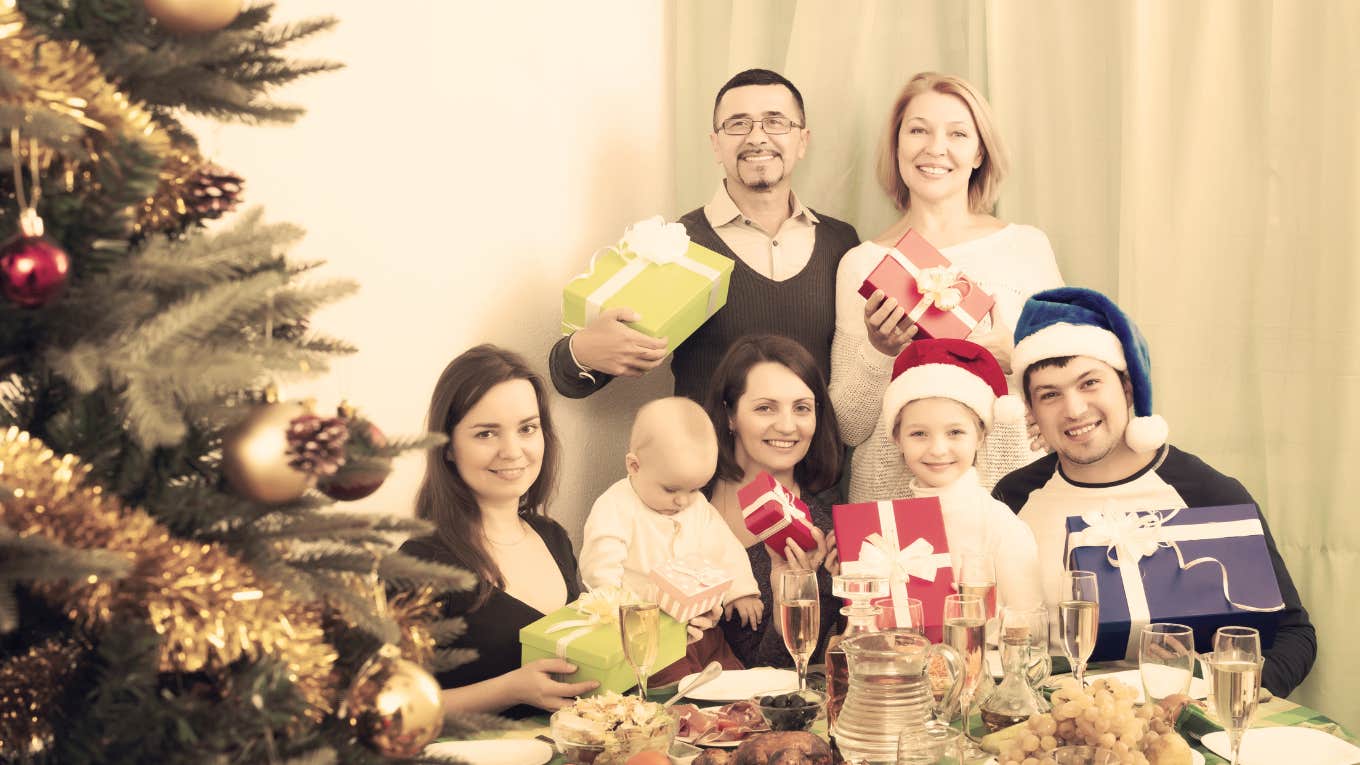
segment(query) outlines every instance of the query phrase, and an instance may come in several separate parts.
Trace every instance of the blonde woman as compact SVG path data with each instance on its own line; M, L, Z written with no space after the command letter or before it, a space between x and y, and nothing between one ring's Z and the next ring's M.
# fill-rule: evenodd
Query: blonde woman
M1047 235L1035 227L1005 222L991 214L1009 164L988 104L971 84L955 76L928 72L915 75L897 97L884 136L878 170L881 185L903 215L883 233L849 251L839 265L836 289L836 317L829 393L845 443L854 447L848 500L854 502L910 496L909 484L912 477L881 418L880 409L895 357L911 342L917 328L905 314L908 308L876 291L867 301L857 293L864 279L908 229L914 229L997 300L995 307L968 339L990 350L1008 373L1013 328L1026 298L1036 292L1063 284ZM1023 423L991 433L978 458L979 478L988 490L1002 476L1034 459Z

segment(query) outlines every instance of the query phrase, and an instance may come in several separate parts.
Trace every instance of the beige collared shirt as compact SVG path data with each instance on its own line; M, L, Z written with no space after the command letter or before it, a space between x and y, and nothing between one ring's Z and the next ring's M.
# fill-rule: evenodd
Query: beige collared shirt
M818 222L814 213L802 204L795 194L791 193L793 213L773 234L765 231L759 224L743 215L727 192L724 182L720 181L717 191L704 209L706 219L721 239L754 271L774 281L784 281L798 274L808 264L815 242L815 226Z

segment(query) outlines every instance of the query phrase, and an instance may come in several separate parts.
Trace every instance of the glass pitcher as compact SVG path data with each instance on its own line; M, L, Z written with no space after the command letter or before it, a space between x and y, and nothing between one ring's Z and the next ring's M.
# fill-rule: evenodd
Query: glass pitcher
M860 760L870 763L896 763L899 734L924 731L926 721L957 704L964 685L964 668L959 653L947 645L934 645L916 631L898 629L856 636L842 642L849 664L849 688L835 728L835 741L846 761ZM948 689L938 701L934 697L929 669L932 659L939 655L948 671Z

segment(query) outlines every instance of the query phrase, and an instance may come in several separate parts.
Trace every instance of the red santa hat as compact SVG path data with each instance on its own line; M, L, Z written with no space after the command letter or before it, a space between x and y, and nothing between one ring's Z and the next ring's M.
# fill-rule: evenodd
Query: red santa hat
M989 350L963 339L916 339L899 355L894 363L893 378L884 394L883 415L886 431L890 433L901 409L911 402L920 399L938 397L954 400L969 408L978 416L986 429L990 430L994 422L1019 422L1024 420L1024 406L1018 397L1008 394L1005 374Z

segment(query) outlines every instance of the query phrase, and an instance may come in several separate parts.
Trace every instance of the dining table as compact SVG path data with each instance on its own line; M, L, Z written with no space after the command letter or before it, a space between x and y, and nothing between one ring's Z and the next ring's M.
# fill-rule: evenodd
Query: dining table
M1259 706L1252 728L1289 727L1312 728L1337 737L1351 744L1360 746L1360 740L1341 724L1318 711L1285 698L1274 697ZM485 738L536 738L552 745L547 713L539 717L528 718L520 727L508 730L483 733ZM1214 753L1193 737L1186 737L1192 748L1204 756L1206 765L1227 765L1228 760ZM663 702L675 694L676 686L672 685L648 690L648 700ZM1122 664L1092 665L1087 676L1088 681L1095 680L1103 672L1131 666ZM813 733L826 737L827 731L824 715L812 728ZM573 765L554 749L553 756L548 765ZM989 756L968 761L965 765L984 765L995 761ZM1286 765L1311 765L1310 763L1298 762ZM819 668L813 667L809 673L816 675ZM703 706L714 705L718 702L703 702Z

